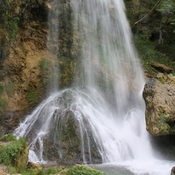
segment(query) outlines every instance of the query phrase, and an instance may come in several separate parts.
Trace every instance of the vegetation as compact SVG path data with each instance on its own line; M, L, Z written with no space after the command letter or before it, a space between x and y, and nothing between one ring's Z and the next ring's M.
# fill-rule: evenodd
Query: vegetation
M28 102L31 103L36 102L38 100L38 96L37 92L32 90L29 88L30 90L28 92Z
M146 72L148 72L153 75L157 72L150 64L150 63L155 62L159 63L164 64L172 68L173 68L175 63L174 62L172 58L168 55L166 54L166 50L162 49L160 49L164 46L157 48L157 46L155 44L148 39L146 38L149 37L145 34L141 33L137 35L137 39L135 41L135 45L138 51L140 59L141 58L143 65L144 68ZM174 52L175 54L175 51Z
M65 175L105 175L105 174L93 168L83 165L79 165L73 166L69 168L63 167L55 167L45 168L44 166L36 165L27 165L28 149L26 140L23 138L16 139L16 137L12 134L10 133L0 137L0 140L2 143L0 143L0 164L4 164L8 166L8 170L10 174L14 174L19 173L23 175L58 175L56 174ZM5 144L1 144L4 142Z
M11 141L11 143L10 143L5 146L0 145L0 163L2 163L9 166L10 165L12 166L16 165L17 161L21 155L22 154L20 154L27 145L26 140L23 138L15 139L13 135L12 137L12 134L8 134L8 135L1 137L0 136L0 140L9 141Z
M74 77L74 72L76 68L76 65L75 60L73 60L69 58L62 56L60 58L60 80L61 82L60 87L63 88L61 87L66 87L71 85Z
M174 25L175 25L175 1L171 0L162 0L162 2L157 9L157 11L160 11L161 12L163 16L162 20L162 24L161 28L162 27L169 24ZM174 31L175 33L175 28Z
M152 29L148 29L149 27L145 25L146 30L150 30L149 32L145 31L141 32L138 29L136 32L137 37L135 41L136 46L143 61L143 64L147 71L151 72L155 72L154 68L149 65L150 62L158 62L169 66L174 67L174 60L175 51L174 47L175 39L171 36L172 32L164 32L166 26L170 26L167 31L174 31L175 19L175 4L174 0L162 0L158 7L157 5L155 10L159 13L159 25L155 24ZM42 10L38 7L36 8L34 3L30 4L30 8L27 4L30 0L23 2L22 6L16 5L14 4L19 2L18 1L2 0L0 3L0 11L1 13L0 22L4 24L4 30L0 29L1 34L2 36L5 29L8 34L7 37L11 43L15 40L17 32L22 22L21 18L23 18L23 25L27 23L30 14L30 19L37 20L38 14L41 19L42 17ZM36 170L31 168L29 169L20 169L15 168L17 161L22 150L24 150L27 144L24 138L20 138L18 141L11 133L2 137L0 137L0 141L8 141L12 142L5 146L0 146L0 163L6 164L9 168L9 172L12 174L19 172L24 175L36 175ZM72 83L73 77L73 73L76 69L75 60L69 59L72 53L67 53L72 43L71 39L68 39L68 42L65 42L68 37L66 36L66 30L64 29L60 36L63 44L60 48L64 47L59 51L64 53L60 60L60 68L61 72L60 78L62 83L61 87L67 86ZM38 171L38 175L60 174L63 175L103 175L100 171L94 169L83 165L78 165L68 169L64 168L52 168L46 169L44 168ZM46 59L42 59L39 64L40 70L43 78L47 79L50 72L51 65ZM158 44L150 40L151 33L153 32L153 28L159 32L159 35L162 31L165 36L166 42L162 40ZM29 88L27 92L28 98L28 102L31 103L38 101L38 95L34 88ZM4 84L0 82L0 111L6 107L6 104L2 97L3 91L4 93ZM71 22L67 28L70 28L68 38L72 38L71 27ZM6 93L13 93L13 86L7 91L7 87L5 87ZM151 0L153 9L155 4L154 2L158 2L158 0ZM161 76L158 80L164 83L164 80ZM18 14L16 7L20 7ZM42 24L46 22L43 17ZM26 8L33 10L28 10L28 14ZM126 2L131 3L131 0ZM151 20L154 21L155 17Z
M139 17L144 16L141 18L134 22L132 20L131 23L136 25L132 27L136 30L135 36L136 35L135 43L137 50L138 48L139 55L143 62L143 66L147 72L154 75L154 73L156 73L155 69L151 67L149 63L151 62L155 62L159 63L164 64L172 68L174 67L174 59L175 49L174 51L175 43L175 39L174 41L175 33L172 32L175 30L175 2L172 0L154 0L142 3L141 2L141 7L142 8L137 11L136 12ZM133 18L130 12L131 19L134 20L137 18Z
M48 72L49 68L49 64L48 60L44 59L42 59L41 61L40 59L39 65L40 69L42 73L42 74L46 73L47 70Z
M7 103L3 100L2 95L2 94L4 90L4 83L0 82L0 111L2 111L7 105Z
M74 166L69 169L68 170L65 175L106 175L100 171L93 168L82 165L76 165L78 166Z
M9 133L5 135L0 137L0 141L5 141L6 142L11 141L15 141L16 139L16 138L13 134Z
M0 12L2 13L1 20L2 20L4 25L4 29L8 32L9 36L9 40L10 42L14 41L14 40L16 37L16 33L18 29L18 26L19 18L17 13L15 13L15 5L16 5L14 1L4 0L0 3L1 7Z

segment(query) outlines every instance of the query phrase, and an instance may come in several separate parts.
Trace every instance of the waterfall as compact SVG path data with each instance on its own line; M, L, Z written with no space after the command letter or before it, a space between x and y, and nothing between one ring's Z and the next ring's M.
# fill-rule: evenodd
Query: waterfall
M78 58L79 62L79 74L75 72L73 86L66 89L59 89L55 86L51 91L50 96L41 103L31 114L26 116L19 126L14 132L17 137L21 136L27 138L30 148L29 161L43 161L56 160L55 155L59 160L64 162L65 157L72 158L74 163L115 163L126 166L141 165L145 162L146 166L150 166L152 161L149 160L155 160L154 152L151 145L148 134L146 131L144 111L145 111L145 104L142 97L142 93L144 86L144 78L142 69L132 41L132 35L125 13L125 6L123 0L70 0L69 4L72 12L73 36L73 45L77 42L77 35L81 36L80 40L81 44L80 53ZM48 45L54 45L58 38L53 37L56 32L58 37L58 21L54 21L59 17L51 16L52 20L49 25L51 33L48 36ZM48 48L58 55L59 49ZM59 9L60 3L53 1L57 5L53 7ZM139 174L150 172L148 168ZM73 136L74 140L66 141ZM69 143L73 154L69 149L68 145ZM134 173L138 172L130 168ZM57 78L52 81L56 82Z

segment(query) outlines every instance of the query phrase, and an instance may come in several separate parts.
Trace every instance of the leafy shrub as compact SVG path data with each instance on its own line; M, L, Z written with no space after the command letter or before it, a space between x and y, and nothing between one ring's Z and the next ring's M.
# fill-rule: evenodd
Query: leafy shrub
M37 172L35 170L28 170L26 171L26 170L22 170L22 171L20 171L20 174L22 174L22 175L42 175L42 174L37 174ZM43 174L44 175L44 174Z
M0 163L2 163L6 165L13 165L18 158L20 154L20 153L24 148L26 145L27 144L25 139L23 138L18 139L20 140L16 140L16 139L6 146L0 146Z
M15 141L16 139L16 138L13 134L9 133L5 135L0 137L0 141Z
M10 165L9 167L8 165L8 172L11 174L17 174L16 168L15 167Z
M67 170L66 175L106 175L100 171L90 167L88 167L84 165L76 165L78 166L74 166L68 169L68 172Z
M57 172L56 169L52 168L49 168L47 171L47 175L54 174L58 173Z

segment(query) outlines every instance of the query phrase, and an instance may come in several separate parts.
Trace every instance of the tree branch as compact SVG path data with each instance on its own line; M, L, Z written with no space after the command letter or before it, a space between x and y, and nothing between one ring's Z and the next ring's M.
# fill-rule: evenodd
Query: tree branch
M161 2L163 0L158 0L156 4L154 6L150 11L149 13L144 16L144 17L139 20L135 22L135 25L139 23L150 15L154 10Z

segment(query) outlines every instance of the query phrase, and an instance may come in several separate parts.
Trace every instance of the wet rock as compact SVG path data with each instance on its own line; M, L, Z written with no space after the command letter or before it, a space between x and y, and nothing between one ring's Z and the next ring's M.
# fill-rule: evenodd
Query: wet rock
M14 132L13 131L18 125L21 117L22 118L24 114L22 111L3 111L5 112L1 112L0 115L0 136L10 132Z
M148 79L144 89L144 93L143 94L146 104L146 123L147 129L152 135L161 136L159 135L164 135L175 134L175 77L172 75L166 75L162 73L158 73L156 77L151 79Z
M86 129L80 127L79 122L78 124L78 119L76 119L74 115L76 115L71 111L67 111L64 116L60 118L58 123L57 128L53 128L53 131L55 130L57 131L53 136L53 132L52 131L50 134L50 138L49 142L53 143L52 144L45 145L45 155L46 157L46 154L50 161L51 160L55 160L60 165L70 165L86 163L101 163L101 158L97 148L97 146L91 132L90 127L88 131L87 129L88 127L88 123L84 124ZM51 137L52 134L52 139Z
M55 110L53 117L52 127L48 135L44 141L44 159L48 160L55 161L60 165L72 165L86 163L90 164L95 163L100 163L102 162L100 153L98 149L98 146L94 139L91 127L86 117L84 117L80 110L76 110L76 106L75 106L70 102L74 101L75 95L70 91L66 91L62 96L62 98L58 99L60 104L61 108Z
M8 167L4 165L0 164L0 175L9 175L8 171Z
M171 171L171 174L169 175L175 175L175 167L173 167Z

